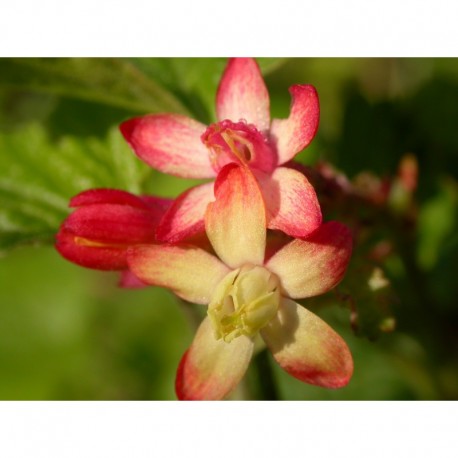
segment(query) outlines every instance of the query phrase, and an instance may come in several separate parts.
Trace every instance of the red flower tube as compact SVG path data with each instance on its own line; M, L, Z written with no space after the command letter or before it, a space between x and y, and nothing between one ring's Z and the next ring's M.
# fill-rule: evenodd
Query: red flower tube
M57 235L56 248L63 257L72 262L84 267L102 270L127 270L126 253L128 246L156 242L155 232L160 220L172 201L167 199L150 196L140 197L124 191L112 189L91 189L78 194L70 200L69 206L77 209L62 223Z

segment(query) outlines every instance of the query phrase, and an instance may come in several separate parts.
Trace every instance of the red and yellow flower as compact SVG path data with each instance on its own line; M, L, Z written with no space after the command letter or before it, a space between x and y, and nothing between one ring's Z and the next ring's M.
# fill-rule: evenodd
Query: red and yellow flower
M133 273L145 283L165 287L187 301L208 306L208 315L201 324L191 346L182 359L177 373L176 390L179 399L221 399L228 395L243 377L252 355L256 334L260 335L281 367L295 377L308 383L330 388L338 388L348 383L354 369L351 354L343 339L317 316L293 300L323 294L334 287L342 278L351 255L352 239L349 230L337 221L323 224L306 239L293 239L266 257L266 205L258 183L251 170L245 165L231 163L222 168L215 183L215 201L209 204L205 216L205 229L215 254L194 244L139 245L129 248L127 256L128 264Z
M156 229L165 212L171 204L173 200L150 196L137 196L128 192L114 189L91 189L80 193L71 199L69 205L76 210L64 220L56 237L56 248L63 257L70 261L83 267L101 270L116 270L123 271L121 285L127 287L137 287L142 285L128 270L126 255L128 246L156 242Z
M322 214L315 191L305 176L290 164L294 156L311 142L318 128L319 106L316 90L310 85L296 85L289 88L292 95L291 113L287 119L270 119L269 96L258 66L253 59L232 59L226 68L217 91L216 106L218 122L208 126L181 115L157 114L131 119L121 125L121 132L139 157L153 167L165 173L190 178L212 178L216 180L189 189L175 200L133 195L124 191L109 189L94 189L78 194L69 204L77 209L62 223L55 246L66 259L88 268L123 271L122 286L156 285L167 288L186 301L208 306L207 315L198 329L193 342L179 364L176 381L176 391L179 399L222 399L232 391L242 378L252 357L255 341L260 335L280 366L293 376L305 382L329 388L340 388L349 382L353 371L353 360L346 343L323 320L294 301L325 293L338 284L343 277L352 252L352 237L347 227L337 222L322 223Z
M307 237L321 225L322 217L315 191L304 175L288 166L288 162L311 142L317 130L319 121L319 103L315 87L308 85L295 85L290 88L292 103L288 119L270 119L269 95L258 66L255 60L238 58L230 60L221 79L216 98L217 123L207 126L183 115L169 114L156 114L135 118L122 123L120 130L138 157L160 172L187 178L215 178L227 163L242 164L249 167L259 184L266 206L266 224L269 229L280 230L294 237ZM213 199L213 183L205 183L189 190L179 196L166 213L157 230L158 241L166 242L178 242L204 230L204 217L207 206Z

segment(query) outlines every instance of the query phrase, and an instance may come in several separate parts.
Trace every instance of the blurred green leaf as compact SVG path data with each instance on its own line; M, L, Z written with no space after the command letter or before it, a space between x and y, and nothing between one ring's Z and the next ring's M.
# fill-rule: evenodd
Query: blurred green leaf
M458 215L457 209L458 197L458 185L452 178L441 180L439 191L435 196L427 200L423 205L420 211L419 220L419 232L418 261L420 266L425 270L431 270L435 267L440 255L440 252L443 247L450 239L452 235L456 234L457 219Z
M54 111L59 103L59 97L53 94L22 91L12 88L0 87L0 130L11 130L19 126L32 122L46 122L46 120Z
M17 249L0 262L0 371L3 375L0 380L0 399L62 399L98 400L109 399L176 399L174 388L175 373L181 356L191 342L193 335L178 302L171 293L159 288L147 288L140 290L126 290L115 287L117 274L83 269L66 261L51 247Z
M255 58L258 63L264 76L267 75L283 66L289 59L284 57L279 58L277 57L273 58L269 58L263 57L265 58Z
M0 86L13 87L23 89L48 92L98 102L139 112L168 112L187 113L186 107L172 94L158 83L140 71L141 70L126 59L59 58L55 59L46 58L34 59L0 59Z
M132 59L133 64L137 66L140 70L159 83L179 96L197 119L203 122L208 123L212 122L215 118L214 104L217 86L225 65L227 59L197 58L172 59L168 58L160 59Z
M68 136L60 138L57 142L51 141L42 125L30 124L24 128L16 130L11 133L0 133L0 169L2 173L0 180L0 250L12 247L23 243L50 242L67 212L69 198L85 189L97 187L114 187L137 193L141 192L141 185L150 169L138 160L130 151L126 143L116 128L110 130L106 139L101 140L90 137L84 138Z
M131 60L139 69L150 77L178 95L199 120L206 123L214 122L216 120L215 105L217 88L227 62L228 58L182 58L178 59L170 58L153 59L135 58ZM261 58L257 60L264 76L281 66L287 60L284 58Z
M116 128L111 130L106 139L98 140L88 135L90 131L82 120L89 119L92 126L97 124L97 115L104 112L95 110L94 102L142 112L167 111L185 113L193 112L199 118L211 118L216 90L227 59L185 59L55 59L0 59L0 86L58 94L86 101L54 116L53 111L45 110L49 125L32 123L23 116L17 117L22 123L12 123L7 132L0 133L0 165L2 172L0 183L0 250L26 243L50 242L68 211L67 207L69 198L83 190L94 187L115 187L139 193L143 179L152 172L132 154ZM24 103L29 107L29 97L4 92L4 121L12 120L6 107L11 105L21 115ZM165 186L161 177L156 177L157 185L148 184L148 190L153 188L156 193L174 195L175 186ZM267 72L281 64L282 59L260 59L261 68ZM62 123L73 135L61 135L54 139L54 132ZM88 113L87 106L96 112L95 117ZM53 102L52 109L62 105ZM190 184L184 181L180 189ZM179 100L185 101L189 111Z

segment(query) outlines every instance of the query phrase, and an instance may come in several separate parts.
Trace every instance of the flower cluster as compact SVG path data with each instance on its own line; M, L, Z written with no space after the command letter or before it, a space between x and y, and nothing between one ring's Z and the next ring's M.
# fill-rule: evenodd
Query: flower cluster
M343 278L351 254L352 240L349 230L338 222L323 222L320 206L314 188L290 160L314 138L319 122L319 104L315 89L307 84L290 87L292 98L291 112L287 119L270 119L269 96L257 63L252 59L230 59L219 85L216 99L217 123L207 126L181 115L155 114L129 120L120 125L121 132L139 158L162 172L183 177L215 179L190 189L172 201L151 196L137 196L118 190L89 190L73 198L69 205L78 209L64 221L57 238L57 248L64 257L85 267L123 271L123 286L152 285L165 287L187 301L207 306L207 316L200 326L193 342L179 364L176 381L176 394L181 399L222 399L230 393L243 377L253 353L255 339L260 336L280 366L293 376L305 382L329 388L338 388L347 384L353 372L351 353L342 338L317 316L294 301L328 292Z

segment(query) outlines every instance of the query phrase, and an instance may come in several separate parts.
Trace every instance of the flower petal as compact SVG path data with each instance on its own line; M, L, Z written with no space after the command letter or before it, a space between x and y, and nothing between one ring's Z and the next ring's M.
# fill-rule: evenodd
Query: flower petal
M191 346L184 355L179 365L176 380L176 389L177 397L182 400L221 400L232 391L244 376L250 361L253 350L253 341L245 336L237 337L229 343L215 339L210 319L206 316L199 328Z
M94 204L80 207L75 211L65 220L64 225L65 229L70 232L79 237L97 242L112 244L118 244L127 245L141 243L149 243L155 241L155 232L159 219L162 215L150 211L146 205L144 209L133 207L128 205L110 204Z
M101 243L99 244L77 237L73 232L67 231L63 224L56 237L56 242L55 246L58 252L66 259L76 264L87 268L110 271L113 270L122 270L127 268L127 263L126 256L127 246L115 246Z
M166 211L172 204L174 200L170 198L159 197L151 195L143 195L139 197L145 203L150 212L154 213L158 219L162 218Z
M294 85L289 90L292 96L292 102L290 114L287 119L273 119L270 131L272 140L276 144L279 164L283 164L291 159L311 142L315 135L318 128L320 110L318 96L315 88L310 85Z
M204 216L208 203L214 200L214 193L213 191L214 183L207 183L192 188L180 195L164 215L162 220L157 229L156 236L158 240L164 242L175 243L192 236L205 231Z
M146 204L142 199L142 198L128 192L116 189L99 188L97 189L89 189L78 194L71 199L69 205L71 207L77 207L95 204L113 204L126 205L142 209L148 208Z
M138 156L152 167L164 173L186 178L210 178L215 176L215 172L210 162L209 155L207 149L200 139L202 133L206 130L206 126L192 119L182 115L158 114L131 119L121 124L120 129L126 140Z
M135 244L151 243L155 241L155 232L159 222L172 201L168 199L160 198L153 196L137 196L121 190L100 188L92 189L82 192L71 199L70 207L78 207L63 223L57 235L56 247L62 256L71 261L82 266L102 270L122 270L127 268L126 252L128 247Z
M215 183L215 191L216 201L208 204L205 220L206 233L216 253L229 266L235 268L247 263L262 265L264 257L266 238L266 219L264 202L257 182L250 170L246 167L228 163L220 172Z
M267 211L267 228L280 230L293 237L307 237L312 233L321 225L322 219L320 206L314 189L305 176L299 172L290 168L278 167L270 176L259 172L254 172L257 178L261 188Z
M280 278L281 283L284 293L292 298L305 298L325 293L339 283L343 277L351 255L352 247L352 238L349 229L343 224L336 222L329 222L324 224L306 240L295 239L281 249L266 263L266 267Z
M70 202L70 207L78 207L63 223L57 235L56 247L62 256L75 263L82 266L101 270L121 270L127 268L126 253L128 246L141 243L151 243L155 241L155 232L158 224L172 200L151 196L139 197L124 191L112 189L92 189L83 192L72 198Z
M190 302L202 304L208 304L217 285L230 270L214 256L199 248L191 246L143 245L129 248L127 257L129 268L141 281L151 285L161 286L170 289L178 296Z
M269 95L258 65L254 59L248 58L236 58L230 59L221 79L217 94L216 101L217 117L220 122L226 119L236 122L243 119L250 123L254 124L258 130L265 131L269 128L270 120Z
M260 331L262 336L277 362L283 369L296 378L307 383L328 388L339 388L348 384L353 372L353 360L349 349L346 343L333 329L317 316L303 307L288 299L283 299L282 304L276 317Z

